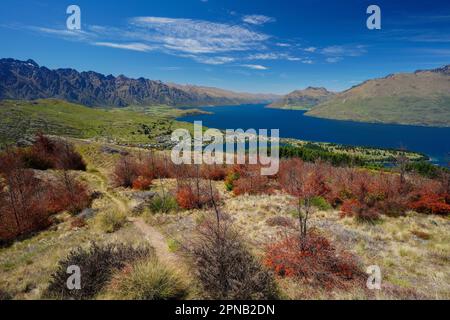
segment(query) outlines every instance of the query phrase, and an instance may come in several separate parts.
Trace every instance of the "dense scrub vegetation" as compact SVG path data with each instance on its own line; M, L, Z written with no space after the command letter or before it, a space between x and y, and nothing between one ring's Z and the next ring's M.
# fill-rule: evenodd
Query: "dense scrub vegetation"
M367 164L364 160L357 156L352 156L347 154L339 153L334 153L327 150L318 146L311 144L307 144L301 147L289 146L280 146L280 157L285 158L299 158L305 161L312 162L319 160L327 161L334 165L361 166Z
M449 193L450 175L444 172L440 175L439 179L428 179L420 176L372 171L356 168L348 168L334 167L328 164L319 162L312 164L305 163L297 159L293 159L282 162L279 175L281 184L284 190L304 201L307 208L309 207L308 200L320 195L335 207L340 207L343 215L355 216L359 219L371 221L378 219L382 214L393 216L403 215L409 210L415 210L422 213L449 214L450 210Z
M152 153L139 157L135 157L128 155L122 156L114 168L113 179L114 186L120 187L118 186L129 188L131 187L135 189L142 190L146 189L150 187L154 179L171 178L175 176L176 168L172 163L169 158Z
M295 157L281 160L279 173L275 176L267 177L260 174L261 165L202 166L190 165L174 165L165 157L152 155L140 160L129 156L121 158L115 169L115 183L127 187L136 187L138 181L140 190L142 185L141 181L147 181L146 189L154 179L173 178L177 179L177 188L172 192L179 206L184 209L199 209L212 206L209 195L213 186L207 181L216 180L224 180L226 189L233 192L235 196L244 195L268 194L281 190L295 197L298 201L295 205L298 211L297 217L308 220L308 215L316 208L324 210L334 207L340 209L342 216L353 216L363 221L373 221L379 219L381 215L396 216L404 215L408 210L414 210L421 213L446 215L450 213L450 173L445 169L436 169L433 173L433 179L425 177L409 169L409 163L399 161L398 170L382 171L353 167L334 166L330 163L319 160L312 162ZM214 190L214 201L219 202L219 194Z
M39 134L34 144L29 148L9 148L0 154L0 242L11 240L19 236L48 227L51 223L50 216L61 211L68 211L74 215L88 206L91 200L87 187L76 179L69 169L84 170L85 165L80 155L74 151L73 146L65 142L52 140ZM55 173L47 175L38 174L35 169L43 170L50 169L61 169Z

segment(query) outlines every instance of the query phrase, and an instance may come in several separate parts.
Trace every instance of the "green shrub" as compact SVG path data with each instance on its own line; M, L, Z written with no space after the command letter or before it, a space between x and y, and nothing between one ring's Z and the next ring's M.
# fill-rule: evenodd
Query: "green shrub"
M417 161L415 162L411 162L406 164L406 170L409 172L415 172L422 176L427 177L433 179L437 178L442 172L448 172L447 168L439 167L427 161Z
M126 216L124 213L117 211L112 210L98 215L97 218L97 222L99 227L102 231L107 233L111 233L115 232L124 226L126 222Z
M178 205L176 199L172 196L167 195L163 197L159 196L157 196L153 197L151 201L149 203L149 208L152 213L165 213L165 214L173 212L178 210Z
M310 204L313 208L314 207L319 210L324 211L332 209L332 207L325 198L324 198L320 196L315 196L310 199ZM296 212L292 212L292 215L297 218L298 218L298 213ZM303 206L305 204L305 200L301 198L300 203Z
M112 284L113 289L112 298L118 300L173 300L185 298L188 294L188 286L175 271L163 265L154 257L148 260L137 262L135 265L127 267L116 275L113 279Z
M170 252L175 252L179 250L181 246L180 242L175 239L169 239L167 242L168 247Z
M318 196L317 197L313 197L311 200L311 205L315 207L320 210L325 211L332 209L332 207L327 201L325 198Z
M111 278L114 272L124 268L128 263L148 257L153 253L148 247L142 247L136 248L130 245L120 244L109 244L100 246L94 243L86 249L80 247L74 250L64 259L59 262L56 272L52 276L49 286L44 293L44 297L55 299L70 299L81 300L94 298L103 288ZM68 275L67 270L69 266L78 266L81 271L81 290L69 290L67 286Z
M240 175L237 173L232 172L228 174L225 180L225 186L228 192L229 191L233 191L234 187L234 185L235 181L239 179Z

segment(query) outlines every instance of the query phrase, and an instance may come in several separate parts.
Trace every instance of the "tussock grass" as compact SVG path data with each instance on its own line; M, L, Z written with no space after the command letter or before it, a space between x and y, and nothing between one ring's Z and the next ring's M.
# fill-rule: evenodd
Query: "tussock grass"
M168 213L176 212L179 208L176 200L173 196L169 195L161 196L163 195L157 195L150 201L148 205L150 212L154 214L157 213L170 214Z
M106 233L113 233L117 231L125 225L127 221L126 215L122 212L111 209L96 216L94 224L102 231Z
M121 300L173 300L186 298L189 293L188 284L175 270L160 263L157 258L153 256L149 259L137 262L136 264L128 266L115 274L108 289L108 291L102 298Z

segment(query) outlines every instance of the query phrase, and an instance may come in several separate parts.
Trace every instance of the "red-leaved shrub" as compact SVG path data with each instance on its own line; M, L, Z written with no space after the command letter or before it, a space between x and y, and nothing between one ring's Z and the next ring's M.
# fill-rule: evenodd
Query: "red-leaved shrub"
M116 164L114 169L113 176L113 182L116 187L120 187L119 186L128 188L133 186L133 182L140 176L140 170L139 165L137 161L134 157L128 156L122 156Z
M128 155L126 156L122 156L118 161L115 166L113 174L113 184L116 186L120 186L128 188L140 189L141 190L148 189L154 179L173 178L177 176L177 174L185 174L189 171L183 166L175 166L166 156L158 156L152 153L142 158Z
M365 275L361 268L359 263L355 257L348 253L343 251L339 251L325 238L313 232L309 232L307 236L301 239L297 236L287 237L283 240L268 246L264 260L265 264L281 277L292 277L310 284L319 286L330 289L334 287L345 288L359 283L361 286L364 281Z
M449 204L447 192L450 186L448 175L444 174L437 179L430 179L411 174L402 176L396 173L388 173L357 168L347 168L333 167L324 163L306 163L296 158L281 161L278 180L283 190L292 195L305 199L312 194L318 193L334 207L340 207L342 216L352 216L364 221L372 221L378 219L381 215L396 216L404 215L409 208L423 213L446 214Z
M230 174L227 177L227 187L228 185L232 186L233 193L237 196L245 194L252 195L265 194L269 194L273 192L274 188L269 178L266 176L261 175L261 165L236 165L231 168Z
M424 193L426 194L420 195L418 199L410 204L410 208L420 213L432 214L443 215L450 215L450 194L432 194Z
M207 180L219 181L224 180L227 175L227 169L225 166L221 165L211 165L204 164L201 168L201 177Z
M220 200L219 194L215 188L210 186L204 181L184 181L179 183L179 185L176 191L176 198L177 202L180 207L188 210L193 209L200 209L206 207L211 207Z
M23 160L26 167L41 170L53 169L76 170L86 171L86 165L80 154L76 152L72 144L62 140L51 139L40 133L36 135L36 139L33 145L29 148L21 151Z
M152 179L148 177L139 176L138 178L133 181L132 185L133 189L138 190L148 190L152 184Z
M91 198L86 186L77 180L67 171L64 171L59 174L56 180L49 181L45 182L45 195L43 199L46 203L47 213L53 214L64 211L67 211L72 214L77 214L90 205Z
M245 194L252 195L264 194L268 194L272 193L272 189L270 185L270 180L266 176L256 175L248 175L244 177L241 177L234 182L233 191L236 196Z
M88 206L90 202L90 197L85 186L74 179L67 171L63 171L59 177L44 180L36 177L33 170L25 168L22 158L17 157L17 150L11 149L7 149L0 159L0 241L4 241L11 240L19 236L43 229L50 225L50 215L62 211L67 210L73 213L77 213Z

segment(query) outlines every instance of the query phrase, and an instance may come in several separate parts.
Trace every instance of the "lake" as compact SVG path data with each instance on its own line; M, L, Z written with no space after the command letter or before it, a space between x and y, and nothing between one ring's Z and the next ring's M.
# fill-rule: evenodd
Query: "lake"
M198 108L213 114L194 115L178 118L177 120L189 122L203 121L203 126L221 129L236 129L241 128L245 130L250 128L259 129L279 129L281 138L291 138L319 142L329 142L349 145L378 147L383 148L405 148L409 150L423 153L429 156L432 162L441 165L447 165L450 160L450 128L426 127L389 124L377 124L323 119L304 116L305 111L273 109L268 108L264 105L241 105L239 106L226 106L206 107Z

